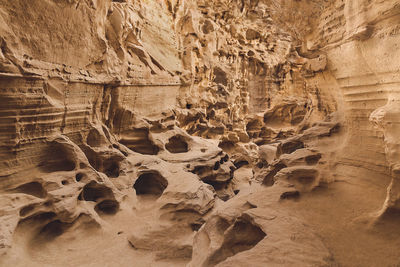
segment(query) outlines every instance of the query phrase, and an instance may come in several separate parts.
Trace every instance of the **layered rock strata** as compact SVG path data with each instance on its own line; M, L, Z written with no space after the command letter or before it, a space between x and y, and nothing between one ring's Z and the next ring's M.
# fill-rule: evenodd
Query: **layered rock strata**
M0 0L0 223L0 264L20 266L90 266L95 265L154 266L355 266L346 252L355 248L325 232L332 224L309 216L308 206L318 209L332 205L331 197L340 182L359 185L354 191L359 203L349 203L349 209L358 210L348 218L358 223L372 214L374 223L395 222L399 206L399 134L398 63L395 59L398 54L400 4L395 1L353 1L339 0L321 1L241 0L196 1L190 0L140 1L82 0L42 1ZM396 257L388 250L380 263L396 264ZM370 263L377 259L372 253L363 260ZM349 186L339 192L348 197ZM362 195L369 191L373 202ZM346 220L343 231L351 232ZM332 189L325 194L319 192L325 188ZM314 197L321 202L309 202Z

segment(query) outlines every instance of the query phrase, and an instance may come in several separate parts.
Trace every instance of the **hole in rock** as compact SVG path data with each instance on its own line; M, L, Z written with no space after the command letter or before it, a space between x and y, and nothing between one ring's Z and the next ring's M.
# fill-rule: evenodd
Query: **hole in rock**
M251 57L255 55L255 52L251 50L250 49L247 53L248 56Z
M249 165L249 162L247 160L243 160L241 161L236 162L235 161L234 166L238 169L244 166Z
M62 182L62 185L67 185L68 183L68 181L66 180L62 180L61 184Z
M174 136L170 138L168 142L165 146L165 147L169 152L174 153L183 153L188 152L188 144L184 139L184 137L177 135L179 136Z
M227 189L230 182L231 181L226 181L222 182L213 180L201 180L205 183L211 185L217 194L217 195L221 200L226 201L230 199L230 195L229 194L225 194L224 191ZM209 178L213 178L215 177L211 177Z
M90 164L95 170L105 173L108 177L115 178L119 176L120 171L120 167L119 162L124 158L120 155L116 154L109 156L111 155L104 154L106 155L100 154L99 154L93 150L91 148L82 146L83 147L81 147L88 159Z
M267 167L268 167L268 163L264 160L259 160L261 161L257 162L256 167L260 169Z
M117 178L118 177L120 172L120 168L118 162L110 160L111 161L108 161L104 162L104 173L109 177L113 178Z
M192 107L192 104L186 104L186 108L189 109L193 108Z
M202 30L204 34L208 34L214 31L214 29L213 25L210 20L206 20L203 25L202 28Z
M57 215L53 212L43 212L45 213L34 214L28 217L21 220L21 223L29 221L37 223L42 223L50 220L55 218Z
M72 151L63 144L54 142L45 148L43 152L43 157L41 163L39 163L39 167L41 171L51 173L49 172L66 171L71 171L75 169L76 165L74 161L75 157L76 157Z
M121 143L126 146L130 149L138 153L150 155L157 155L160 149L150 140L149 135L149 130L145 128L141 129L135 129L130 132L130 136L129 137L125 137L119 141Z
M213 81L218 84L224 84L222 85L227 86L228 84L228 80L226 72L222 70L222 69L218 67L214 67L214 79Z
M156 122L158 123L154 123L150 128L150 131L154 133L162 133L164 132L166 128L170 127L171 126L166 126L166 127L160 123Z
M33 211L34 207L34 205L32 204L21 209L20 212L20 216L26 218L22 218L18 223L18 227L27 227L30 229L32 229L38 226L42 226L46 224L50 221L55 219L57 215L54 212L34 213L30 215L28 214Z
M264 127L263 126L262 123L258 120L251 120L253 121L249 121L246 125L246 131L249 137L252 138L256 139L256 138L260 137L260 134L265 131L260 130Z
M81 148L85 154L89 162L90 166L91 166L99 172L102 165L102 160L96 152L91 149L92 148L82 146Z
M284 168L286 168L286 165L280 163L276 165L275 165L271 171L267 174L263 180L262 184L266 186L272 186L274 183L274 178L277 173Z
M266 235L262 229L248 221L239 218L231 228L227 230L224 236L224 240L222 246L218 250L214 252L209 261L210 265L213 266L223 261L227 258L232 256L240 252L248 250L252 248L260 242Z
M153 196L157 198L160 197L168 185L168 181L157 172L147 172L140 175L133 186L136 191L137 196L138 195L144 195Z
M13 190L11 191L18 193L22 193L34 196L39 198L43 198L46 197L47 193L44 189L42 185L38 182L31 182L19 186Z
M85 174L83 173L78 173L75 175L75 179L78 183L79 182L84 178Z
M104 185L98 184L95 182L89 182L91 183L85 185L81 193L78 198L79 200L92 201L96 202L99 199L113 199L114 197L112 190Z
M204 221L198 221L200 222L195 222L190 224L190 226L193 232L194 231L198 231L204 223Z
M235 144L231 141L221 141L218 146L220 148L224 151L226 152L230 152L234 150L235 148Z
M71 225L71 224L66 223L62 222L59 220L54 220L45 225L40 231L37 236L38 239L43 240L49 241L54 239L63 234Z
M318 163L321 157L321 154L316 154L318 155L311 155L306 157L305 160L308 165L314 165Z
M21 217L24 217L34 210L35 206L36 205L29 205L24 207L20 210L20 212L19 213Z
M288 154L290 154L299 149L304 148L304 144L302 141L298 140L286 140L278 145L277 151L277 155Z
M96 212L101 213L107 214L111 215L117 213L117 212L119 208L119 204L117 201L113 200L104 200L96 205L95 210Z
M50 237L55 237L61 235L63 232L62 226L62 222L60 220L56 220L51 222L46 225L41 229L40 234L48 235Z
M218 162L215 162L213 169L216 170L218 170L220 166L220 162L216 161Z

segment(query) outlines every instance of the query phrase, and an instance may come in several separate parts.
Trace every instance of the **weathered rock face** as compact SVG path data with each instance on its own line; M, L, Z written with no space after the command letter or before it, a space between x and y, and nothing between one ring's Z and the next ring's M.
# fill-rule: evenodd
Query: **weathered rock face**
M318 23L317 29L310 34L304 46L310 51L321 50L325 52L329 62L328 67L329 73L334 77L338 90L342 92L344 114L348 131L344 149L345 153L338 162L338 173L348 176L353 173L356 165L356 176L360 170L367 176L384 176L391 175L396 182L394 147L394 143L399 143L393 135L397 131L395 126L387 126L388 123L396 125L397 108L395 108L398 97L398 83L399 63L391 59L398 55L399 27L398 18L400 4L396 1L335 1L321 13L321 19ZM373 127L372 120L379 127Z
M219 1L169 0L162 1L60 0L0 0L0 266L92 266L105 265L138 266L358 266L397 265L398 240L388 239L386 234L400 236L395 230L400 200L400 140L399 71L400 6L397 1L361 0L299 1L269 0ZM365 222L373 221L381 234L369 235L361 230Z

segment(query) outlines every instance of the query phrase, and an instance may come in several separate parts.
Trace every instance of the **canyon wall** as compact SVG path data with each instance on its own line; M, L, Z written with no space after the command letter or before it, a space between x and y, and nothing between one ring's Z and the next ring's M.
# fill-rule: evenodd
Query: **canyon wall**
M394 59L398 54L400 4L396 1L335 1L323 11L314 31L307 36L303 49L307 51L322 51L327 55L329 75L333 76L336 83L336 90L341 94L347 131L347 135L342 153L337 163L337 175L352 176L363 176L367 179L372 179L376 183L383 185L389 185L388 176L397 181L396 166L398 158L395 156L397 149L398 138L392 134L397 131L397 107L399 91L398 84L399 63ZM386 203L382 211L389 206L393 206L398 194L389 189L387 202L391 197L390 204ZM384 111L389 106L391 111Z
M342 248L325 236L304 216L292 211L300 195L306 199L316 191L341 181L357 184L359 188L377 187L373 206L360 212L370 223L399 209L399 119L399 68L400 4L395 0L328 0L240 0L197 1L191 0L140 1L82 0L0 0L0 223L0 264L20 266L40 266L52 264L63 266L110 264L146 266L254 266L320 266L351 265ZM386 260L390 263L397 257L388 256Z

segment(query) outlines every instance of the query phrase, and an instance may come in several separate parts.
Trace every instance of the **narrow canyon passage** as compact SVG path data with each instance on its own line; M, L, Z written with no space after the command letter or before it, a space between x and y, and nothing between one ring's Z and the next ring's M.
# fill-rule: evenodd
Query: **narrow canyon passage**
M139 266L225 267L272 266L391 267L400 266L400 64L400 2L396 0L200 0L0 0L0 266Z

